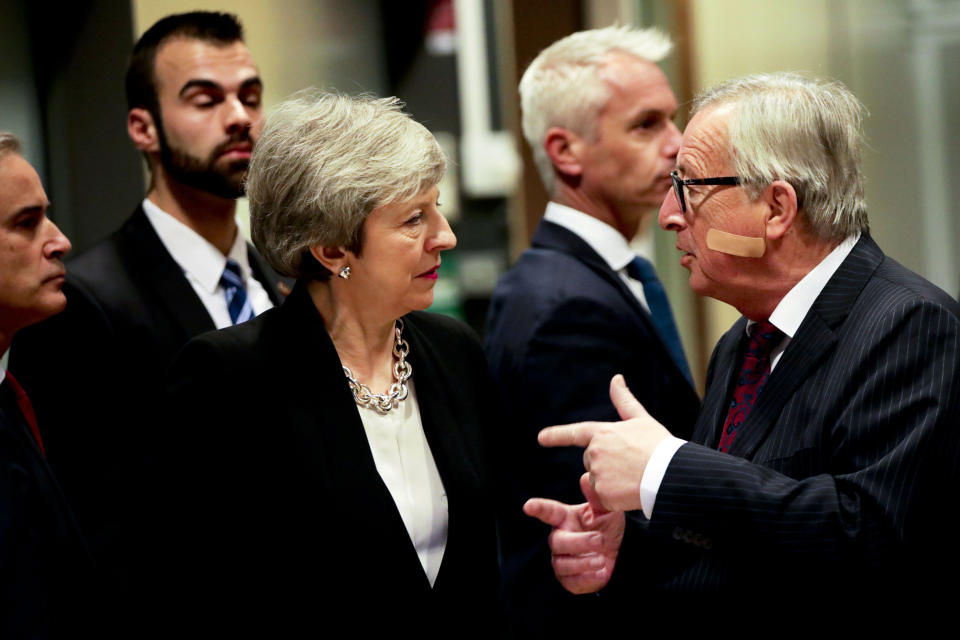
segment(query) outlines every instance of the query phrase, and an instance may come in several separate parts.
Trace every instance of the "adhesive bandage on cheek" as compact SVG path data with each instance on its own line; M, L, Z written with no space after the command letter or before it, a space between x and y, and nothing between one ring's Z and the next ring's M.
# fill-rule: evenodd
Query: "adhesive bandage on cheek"
M765 237L755 237L738 235L711 228L707 231L706 240L707 247L712 250L736 256L756 258L765 255Z

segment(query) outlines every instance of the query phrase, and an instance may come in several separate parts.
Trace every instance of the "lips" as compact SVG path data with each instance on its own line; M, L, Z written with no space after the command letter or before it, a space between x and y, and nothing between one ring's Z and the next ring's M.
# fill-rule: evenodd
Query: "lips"
M438 276L437 272L440 265L438 264L429 270L418 275L417 278L423 278L432 280L436 280Z
M63 271L49 276L43 280L44 283L48 282L61 281L61 282L65 280L65 275L67 274Z
M225 157L233 159L249 159L252 152L252 145L248 144L239 144L237 145L232 145L223 150L219 155L219 157Z

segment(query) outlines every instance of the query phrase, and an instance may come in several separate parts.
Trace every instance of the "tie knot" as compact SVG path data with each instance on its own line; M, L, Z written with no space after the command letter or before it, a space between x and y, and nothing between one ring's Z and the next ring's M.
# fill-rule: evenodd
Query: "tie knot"
M642 283L658 280L655 269L650 261L640 256L635 256L631 262L626 265L626 270L629 277Z
M224 288L243 288L243 281L240 266L234 259L227 259L226 264L221 279L221 283Z
M750 343L748 349L748 353L757 357L761 357L767 355L780 340L784 334L771 323L767 320L758 322L751 327L750 338Z

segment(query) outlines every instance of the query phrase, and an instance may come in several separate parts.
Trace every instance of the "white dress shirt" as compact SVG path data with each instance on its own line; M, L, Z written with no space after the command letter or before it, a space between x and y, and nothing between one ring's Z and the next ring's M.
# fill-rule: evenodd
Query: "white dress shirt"
M412 378L407 381L408 395L398 406L384 414L370 408L358 407L360 415L377 470L393 498L431 586L435 583L441 564L447 539L448 517L448 501L441 479L424 433Z
M249 264L246 240L238 230L228 256L224 256L217 248L193 230L161 209L147 198L141 204L148 219L167 251L183 271L184 275L207 310L217 329L233 326L223 288L219 283L228 257L236 261L240 267L247 295L254 311L258 315L273 306L268 294L259 281L254 276Z
M828 282L855 246L860 237L859 232L843 241L815 267L802 278L781 300L769 317L769 322L786 335L771 352L771 373L814 303ZM676 451L687 441L671 436L660 443L651 455L641 480L640 495L642 509L648 520L652 517L656 496L670 462ZM755 322L749 320L746 329L749 336L749 329Z
M565 228L578 236L594 250L624 282L646 311L650 312L644 292L642 283L627 276L626 267L636 257L624 236L615 228L587 214L561 204L552 201L547 204L544 219Z

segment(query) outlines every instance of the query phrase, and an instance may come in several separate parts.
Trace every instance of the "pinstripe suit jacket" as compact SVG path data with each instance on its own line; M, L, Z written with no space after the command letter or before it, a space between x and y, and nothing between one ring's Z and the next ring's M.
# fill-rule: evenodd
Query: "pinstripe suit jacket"
M797 594L897 593L905 587L895 581L926 576L932 561L942 562L945 556L937 550L937 534L956 509L957 422L960 406L960 306L946 294L886 256L866 233L820 294L795 334L727 455L715 450L745 348L745 318L738 321L716 346L708 371L706 394L691 441L680 448L665 473L650 522L640 518L629 528L614 581L641 575L650 590L691 593L747 591L774 600ZM641 564L632 571L622 568L635 562ZM909 582L913 591L924 583Z

